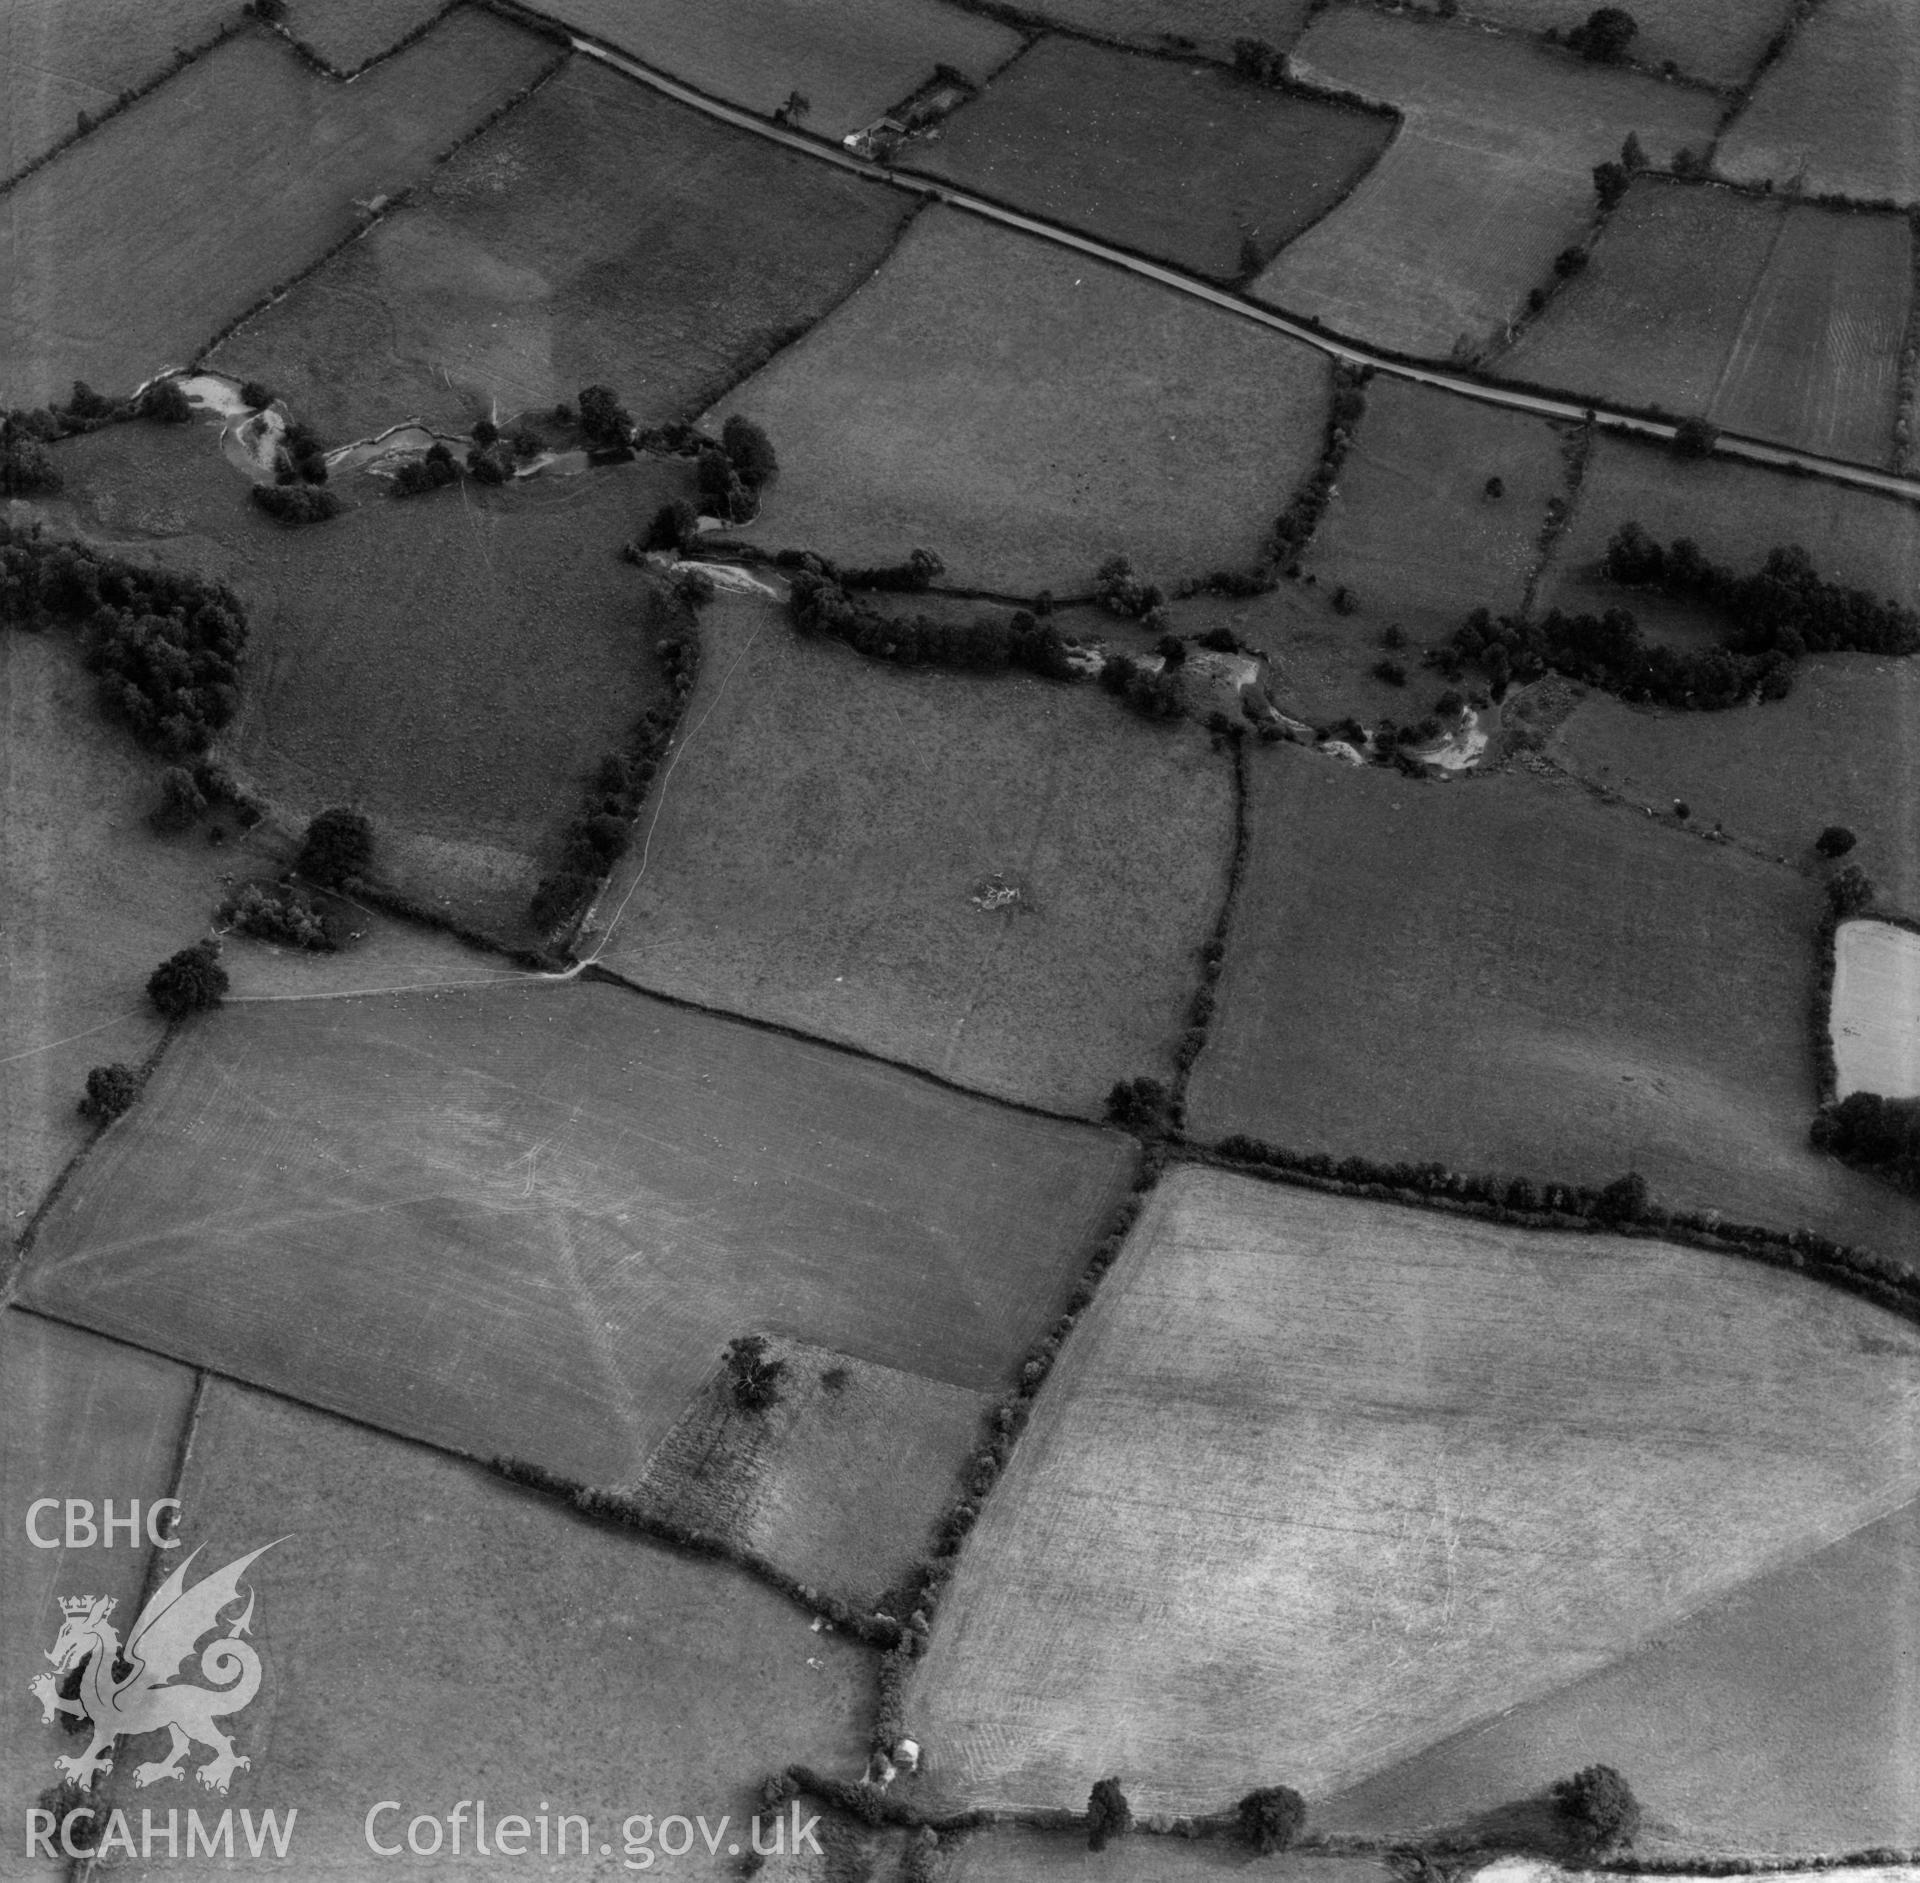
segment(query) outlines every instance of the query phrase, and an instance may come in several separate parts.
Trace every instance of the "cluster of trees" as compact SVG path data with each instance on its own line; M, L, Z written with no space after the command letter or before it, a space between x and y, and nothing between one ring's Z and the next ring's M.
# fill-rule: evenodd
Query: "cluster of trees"
M156 831L175 832L187 829L214 807L229 806L242 828L251 828L265 818L266 806L256 793L239 783L224 765L204 757L192 766L172 765L162 771L160 799L148 819Z
M1600 63L1617 63L1624 59L1631 44L1638 32L1638 24L1633 15L1619 6L1606 6L1593 10L1583 23L1567 31L1565 43L1589 61Z
M632 824L692 693L701 658L697 629L682 607L654 642L654 656L666 688L666 703L648 708L632 731L625 750L606 754L588 781L582 804L565 833L559 866L539 882L529 905L529 919L544 935L575 919L590 901L599 883L629 847Z
M80 627L85 637L85 663L98 678L102 710L126 723L140 741L170 759L203 752L238 707L239 662L248 637L244 610L230 590L188 573L165 569L144 569L79 544L51 541L32 527L23 530L0 524L0 621L36 630L62 623Z
M1906 1189L1920 1191L1920 1098L1892 1098L1860 1091L1820 1108L1810 1132L1812 1145L1850 1163L1859 1165Z
M1165 604L1164 590L1139 576L1126 556L1118 555L1105 561L1095 573L1093 595L1097 603L1108 612L1120 618L1153 620Z
M1169 661L1157 671L1151 671L1125 653L1107 656L1099 673L1100 686L1146 720L1167 721L1184 717L1187 705L1185 691L1177 671L1177 663Z
M1235 38L1232 48L1233 69L1242 76L1265 86L1282 87L1287 81L1287 58L1285 54L1265 41L1250 37Z
M139 399L138 406L141 417L163 423L186 423L193 417L192 405L178 380L166 378L157 380L148 386Z
M738 1337L729 1343L724 1359L729 1397L742 1410L758 1413L769 1409L780 1400L780 1381L786 1370L786 1362L767 1358L769 1343L764 1336L754 1334Z
M897 619L853 598L817 558L808 557L789 582L788 617L798 634L838 639L866 656L908 666L921 665L977 671L1019 668L1060 680L1074 677L1064 641L1055 626L1022 609L1008 617L982 616L968 622L945 622L920 614Z
M738 413L726 419L719 444L705 443L698 453L696 471L702 508L708 513L736 523L749 521L758 511L760 492L777 471L777 457L764 429Z
M62 480L46 447L66 437L87 433L140 412L159 418L190 418L191 410L177 384L169 379L151 387L138 406L100 394L84 381L75 380L68 400L39 407L0 410L0 496L30 496L58 491Z
M316 952L333 952L340 946L323 913L298 888L274 886L251 882L224 903L220 911L221 923L255 939Z
M593 385L582 389L577 396L575 412L580 430L589 443L607 447L629 445L634 429L632 418L612 388L602 385Z
M1365 388L1371 377L1371 369L1335 364L1334 373L1335 386L1318 465L1306 483L1297 490L1270 533L1267 554L1269 562L1292 573L1323 516L1354 433L1365 412Z
M152 1006L171 1022L217 1006L229 989L230 979L219 959L218 942L205 939L175 953L154 970L147 983L147 993Z
M1624 586L1649 588L1668 597L1714 609L1730 619L1729 649L1742 654L1781 653L1794 660L1806 653L1847 652L1904 655L1920 652L1920 613L1894 600L1875 600L1868 592L1821 579L1806 549L1794 544L1773 547L1758 572L1744 576L1708 560L1693 541L1681 537L1664 547L1638 523L1630 520L1618 529L1608 544L1604 566L1610 579Z
M1583 1856L1600 1856L1631 1843L1641 1824L1641 1809L1626 1779L1613 1767L1598 1763L1553 1783L1549 1791L1560 1825Z
M309 822L294 868L310 881L328 888L342 888L369 874L374 846L373 828L365 814L348 807L332 807L317 814Z
M250 492L251 501L276 521L291 525L300 525L328 520L340 514L346 506L337 494L320 483L291 481L270 485L254 485Z
M392 482L395 497L411 497L449 486L458 481L460 469L449 446L443 441L436 441L420 459L409 461L401 465Z

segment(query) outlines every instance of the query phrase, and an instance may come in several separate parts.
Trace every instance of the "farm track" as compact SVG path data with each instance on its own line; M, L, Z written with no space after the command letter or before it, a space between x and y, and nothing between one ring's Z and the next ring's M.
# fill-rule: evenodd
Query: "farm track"
M762 119L749 110L727 104L592 39L570 34L574 50L731 126L890 188L911 193L1041 240L1076 251L1308 345L1339 362L1359 366L1476 401L1561 421L1591 421L1603 428L1662 441L1674 438L1676 425L1614 407L1494 385L1461 374L1403 359L1330 333L1171 267L952 186L858 157L822 139ZM1768 467L1824 477L1837 482L1920 502L1920 479L1899 476L1867 465L1771 445L1741 434L1721 433L1718 454Z

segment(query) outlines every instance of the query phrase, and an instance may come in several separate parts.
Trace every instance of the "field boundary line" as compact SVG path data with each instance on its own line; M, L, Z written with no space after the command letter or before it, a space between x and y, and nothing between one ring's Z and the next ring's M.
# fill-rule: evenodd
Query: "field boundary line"
M731 126L889 188L925 196L946 206L1069 249L1262 326L1339 360L1483 403L1554 419L1594 423L1649 439L1672 441L1679 422L1648 407L1609 405L1512 381L1485 380L1340 336L1309 317L1288 314L1113 243L1085 235L999 203L989 197L861 159L820 138L772 124L587 36L574 34L573 49ZM1774 445L1742 433L1722 431L1715 454L1866 489L1920 503L1920 481L1846 460Z
M797 1026L719 1007L694 998L666 992L596 961L582 961L566 976L536 976L531 978L552 982L577 974L582 981L616 986L631 994L663 1003L678 1009L847 1056L923 1081L958 1096L1050 1122L1096 1132L1112 1131L1125 1138L1133 1135L1092 1115L1056 1111L1040 1105L964 1085L935 1072L846 1041L806 1031Z

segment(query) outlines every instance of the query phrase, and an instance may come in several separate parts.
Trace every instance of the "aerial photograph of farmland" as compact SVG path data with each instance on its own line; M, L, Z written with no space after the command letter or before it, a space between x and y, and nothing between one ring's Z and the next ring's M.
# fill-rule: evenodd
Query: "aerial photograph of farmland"
M785 1883L1190 1883L1226 1873L1293 1883L1920 1883L1920 0L0 0L0 1880L669 1877Z

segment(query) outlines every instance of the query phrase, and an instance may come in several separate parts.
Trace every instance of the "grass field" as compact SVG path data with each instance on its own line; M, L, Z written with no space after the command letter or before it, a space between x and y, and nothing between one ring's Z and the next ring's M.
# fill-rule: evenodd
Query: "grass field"
M1894 1257L1911 1255L1920 1207L1809 1150L1805 1131L1816 1102L1809 1028L1819 888L1808 878L1590 800L1576 786L1512 774L1436 788L1377 769L1349 771L1283 745L1253 755L1251 851L1219 990L1219 1012L1189 1095L1190 1127L1204 1139L1242 1132L1296 1149L1593 1183L1638 1169L1662 1200L1786 1228L1813 1226Z
M1502 612L1519 608L1538 549L1547 501L1564 493L1567 475L1561 434L1544 422L1382 377L1368 386L1368 405L1330 505L1302 566L1325 588L1346 585L1367 610L1368 633L1350 616L1349 631L1374 643L1384 620L1395 620L1416 638L1444 638L1476 604ZM1503 495L1489 498L1485 486L1493 476L1502 480Z
M966 1836L941 1875L952 1883L1048 1883L1059 1877L1104 1878L1109 1883L1173 1883L1191 1878L1249 1874L1251 1854L1246 1846L1221 1838L1193 1842L1176 1836L1130 1835L1113 1842L1102 1853L1089 1852L1084 1837L995 1829ZM1386 1883L1392 1872L1363 1858L1332 1858L1309 1852L1289 1851L1261 1859L1253 1874L1276 1883Z
M456 156L415 199L221 346L214 360L224 371L267 379L332 437L365 436L413 414L463 428L483 413L546 409L593 383L612 384L642 424L691 416L854 288L881 261L911 203L720 125L591 61L578 58L527 103Z
M1135 1811L1219 1808L1255 1785L1285 1780L1315 1800L1464 1725L1591 1673L1717 1593L1887 1513L1920 1487L1908 1410L1920 1375L1920 1339L1894 1319L1797 1277L1654 1241L1540 1235L1186 1169L1163 1184L1048 1383L1033 1424L969 1542L909 1698L937 1790L984 1803L1079 1805L1095 1777L1123 1772Z
M766 114L778 109L796 89L809 101L802 126L836 138L874 121L933 77L937 64L950 65L977 84L1019 51L1022 39L1012 29L939 0L845 0L826 10L809 0L737 0L726 11L723 27L713 13L672 0L546 0L539 10L577 30L597 36L634 56L714 95Z
M1727 88L1739 86L1758 64L1775 32L1788 23L1793 0L1645 0L1632 12L1639 29L1629 48L1630 59L1642 65L1661 66L1671 59L1685 75ZM1477 0L1470 10L1477 17L1535 33L1556 27L1563 33L1584 21L1591 9L1583 9L1576 0Z
M804 1584L870 1603L924 1559L935 1524L960 1492L956 1465L979 1440L989 1396L793 1340L774 1339L767 1354L783 1368L777 1404L760 1412L740 1409L724 1367L715 1369L650 1460L636 1490L643 1503L682 1525L719 1535L774 1562Z
M1391 1835L1472 1820L1531 1796L1601 1752L1629 1776L1646 1814L1636 1853L1756 1852L1821 1854L1878 1847L1911 1848L1920 1838L1920 1784L1907 1751L1920 1692L1920 1645L1914 1623L1912 1568L1920 1541L1920 1504L1911 1503L1818 1552L1754 1578L1600 1673L1454 1738L1324 1804L1316 1822L1331 1829Z
M1821 453L1879 465L1889 462L1912 275L1910 234L1905 217L1857 215L1748 197L1725 190L1651 182L1631 190L1593 250L1592 262L1498 364L1504 373L1602 398L1701 414L1727 428Z
M294 36L312 48L337 71L351 73L390 50L397 41L432 18L442 7L445 0L288 0L284 23Z
M6 1219L15 1231L92 1129L75 1111L89 1067L118 1060L138 1064L160 1040L163 1025L144 997L145 979L163 958L206 933L222 895L221 874L261 861L260 847L211 849L202 835L158 838L145 821L158 802L160 765L97 715L94 680L83 671L71 638L0 630L0 778L4 778L7 813L0 824L0 1115L0 1158Z
M1131 1145L1117 1136L1023 1117L847 1055L662 1004L617 987L575 984L230 1007L177 1039L127 1129L106 1138L46 1221L25 1293L80 1320L409 1435L473 1451L522 1455L593 1484L632 1483L732 1336L782 1333L973 1391L996 1387L1078 1278L1086 1239L1127 1179Z
M1809 550L1823 575L1876 596L1911 601L1920 590L1920 506L1812 478L1797 478L1720 460L1687 461L1664 449L1602 435L1596 439L1573 514L1539 587L1538 605L1592 611L1624 603L1652 626L1699 628L1701 617L1646 593L1625 594L1600 574L1607 543L1624 521L1638 521L1664 541L1690 536L1710 559L1744 572L1758 569L1775 546L1797 544ZM1696 716L1691 723L1705 729L1717 716Z
M1319 450L1329 370L1313 351L1111 268L938 208L918 218L879 276L812 333L720 403L711 418L743 411L767 426L783 468L750 535L769 546L802 545L854 562L890 561L923 544L945 558L949 583L1003 590L1084 592L1101 562L1121 552L1159 581L1247 562Z
M0 235L0 403L38 404L80 376L106 391L125 392L166 364L181 364L256 297L300 270L356 226L355 200L411 185L471 125L538 75L555 53L552 45L478 10L463 9L414 46L346 89L313 73L277 37L246 32L200 61L10 192Z
M1341 200L1384 150L1394 128L1385 114L1370 114L1252 85L1210 65L1185 65L1051 36L1038 42L976 100L947 121L937 142L910 145L904 161L1048 218L1224 281L1244 276Z
M1306 0L1038 0L1025 10L1050 21L1105 37L1124 39L1155 46L1200 44L1219 55L1238 37L1258 37L1281 49L1292 43L1306 19Z
M1572 773L1664 811L1678 797L1702 829L1719 823L1729 834L1802 866L1812 866L1814 840L1827 824L1845 824L1861 838L1854 856L1875 882L1887 906L1920 916L1920 845L1916 845L1912 811L1920 788L1920 757L1913 732L1920 719L1920 675L1908 661L1834 655L1804 662L1788 700L1751 710L1682 716L1628 707L1598 694L1589 697L1550 740L1548 754Z
M1477 345L1502 330L1562 248L1582 237L1594 209L1592 167L1617 155L1626 133L1636 132L1654 162L1665 162L1677 147L1710 142L1717 101L1629 73L1581 65L1526 40L1446 27L1355 6L1321 14L1300 44L1302 75L1399 106L1406 120L1392 147L1340 208L1281 253L1254 285L1259 297L1290 311L1317 316L1342 333L1419 355L1446 355L1462 337Z
M402 1805L375 1821L375 1836L401 1843L415 1814L439 1817L441 1830L457 1801L485 1798L489 1847L509 1814L535 1823L526 1857L475 1854L475 1811L465 1813L462 1858L399 1864L429 1876L485 1864L490 1874L522 1877L554 1874L555 1858L538 1856L538 1814L588 1819L590 1858L572 1833L570 1874L622 1875L624 1820L703 1815L711 1828L725 1813L743 1834L760 1781L791 1758L857 1771L869 1659L854 1643L812 1631L805 1613L741 1573L583 1523L553 1501L500 1482L480 1469L225 1381L209 1381L181 1491L187 1541L206 1549L196 1572L286 1537L247 1573L256 1598L252 1637L266 1675L260 1697L230 1728L253 1766L208 1810L208 1794L187 1784L134 1793L125 1802L156 1807L197 1805L204 1820L222 1807L300 1811L288 1871L302 1876L364 1875L372 1862L364 1824L372 1804ZM710 1874L734 1867L695 1839L696 1856L675 1864L655 1852L655 1871ZM126 1865L129 1875L228 1874L217 1863Z
M1059 1109L1098 1113L1113 1081L1146 1072L1166 1079L1200 969L1197 957L1223 898L1232 830L1232 777L1194 730L1147 726L1095 688L1004 676L900 672L830 644L799 642L777 607L725 602L704 614L707 655L682 758L642 824L650 832L601 899L602 921L625 907L599 959L645 986L855 1043L970 1086Z
M1920 107L1920 18L1899 0L1826 0L1799 31L1787 55L1765 76L1748 106L1716 147L1716 167L1726 176L1869 200L1891 199L1909 205L1920 199L1920 147L1910 131Z
M96 115L112 106L119 91L141 85L170 62L176 48L204 44L234 10L227 0L133 0L123 5L76 7L63 0L15 0L0 12L0 178L11 175L75 130L80 112Z
M378 873L490 932L519 935L532 885L553 865L561 830L577 810L581 781L604 753L619 746L658 686L649 648L658 605L642 576L618 558L618 546L664 498L684 488L685 467L657 460L489 491L470 487L397 502L378 478L342 479L353 510L320 528L290 531L260 516L205 429L115 426L63 448L72 517L90 536L111 542L132 536L167 559L228 580L249 609L251 633L241 711L222 746L288 818L300 822L328 804L353 801L376 822Z
M9 1703L0 1737L0 1779L18 1814L59 1780L52 1761L77 1749L67 1734L42 1721L26 1692L31 1677L48 1671L43 1652L52 1647L62 1620L56 1597L84 1593L113 1596L123 1610L137 1608L148 1559L146 1547L130 1548L120 1530L114 1550L34 1547L25 1531L29 1504L42 1497L87 1499L98 1522L103 1500L112 1498L118 1517L139 1499L142 1524L151 1501L172 1494L176 1460L195 1386L189 1369L11 1309L0 1312L0 1494L10 1520L0 1529L0 1621L6 1637L0 1667ZM63 1512L38 1513L41 1536L63 1536Z
M1838 1096L1864 1090L1890 1097L1920 1097L1920 934L1883 922L1859 921L1842 924L1837 931L1831 1029L1835 1047Z

